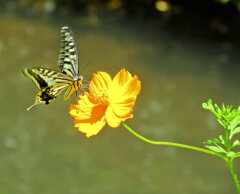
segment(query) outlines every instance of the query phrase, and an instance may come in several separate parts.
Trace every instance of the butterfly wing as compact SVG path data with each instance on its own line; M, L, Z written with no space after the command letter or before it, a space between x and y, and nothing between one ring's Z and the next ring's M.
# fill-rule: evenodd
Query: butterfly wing
M69 76L61 72L45 68L41 68L35 67L33 68L29 68L23 69L23 71L24 75L30 79L39 89L42 89L46 87L61 83L70 82L74 80Z
M58 60L58 64L60 67L62 72L57 71L44 68L32 68L24 69L23 72L40 90L37 95L35 103L26 110L28 110L33 106L37 104L42 103L48 104L58 96L63 90L67 89L66 94L65 92L64 99L66 100L70 97L72 93L80 88L82 83L82 78L78 77L79 72L77 50L75 42L73 38L73 35L69 27L61 27L60 39L61 37L60 47L60 51Z
M68 83L60 83L62 84L58 84L46 87L39 91L36 97L36 102L37 104L42 103L49 104L52 100L56 99L56 98L61 92L67 88L69 88L70 84Z
M24 69L23 72L40 90L37 95L35 103L26 110L28 110L34 106L41 103L49 104L52 100L56 99L57 96L64 90L71 87L71 86L74 81L71 77L65 74L64 73L49 69L43 68L27 68L29 69Z
M65 26L61 28L60 37L60 51L58 60L58 64L60 67L62 72L72 77L72 78L78 75L79 73L78 63L78 59L77 48L74 40L73 35L69 27Z
M48 104L52 101L56 99L56 98L61 92L67 88L69 88L70 84L68 83L61 83L63 84L58 84L46 87L47 88L44 88L37 93L35 103L28 108L26 109L29 110L34 106L38 104Z

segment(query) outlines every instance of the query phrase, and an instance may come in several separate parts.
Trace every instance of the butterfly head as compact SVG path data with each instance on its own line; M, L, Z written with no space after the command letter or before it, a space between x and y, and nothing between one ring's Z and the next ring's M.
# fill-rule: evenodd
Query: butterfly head
M73 81L83 80L83 76L79 75L76 75L73 79L75 80Z

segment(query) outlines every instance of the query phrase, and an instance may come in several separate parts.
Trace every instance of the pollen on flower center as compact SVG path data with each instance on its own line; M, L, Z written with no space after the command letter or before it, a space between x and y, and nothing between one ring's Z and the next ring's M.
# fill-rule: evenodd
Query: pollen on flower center
M99 104L109 105L109 96L106 90L98 90L93 93L95 93L94 97L95 99L98 103Z

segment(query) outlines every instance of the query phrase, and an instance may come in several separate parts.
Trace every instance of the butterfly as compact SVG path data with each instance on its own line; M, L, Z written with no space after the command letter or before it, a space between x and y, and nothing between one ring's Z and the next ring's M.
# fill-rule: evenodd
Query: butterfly
M30 110L34 106L42 103L48 104L56 98L62 91L66 90L64 97L65 100L69 99L73 92L78 90L82 88L83 77L79 74L78 59L77 48L73 36L72 32L69 27L65 26L61 28L60 35L60 51L58 59L58 66L60 67L61 71L54 70L46 68L38 67L29 68L23 69L24 75L29 78L40 91L37 93L35 103L26 110Z

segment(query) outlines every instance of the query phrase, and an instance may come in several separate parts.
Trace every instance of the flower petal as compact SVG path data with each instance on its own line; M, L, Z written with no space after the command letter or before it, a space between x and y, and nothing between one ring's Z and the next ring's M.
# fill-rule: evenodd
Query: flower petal
M86 133L87 138L88 137L98 134L103 127L105 126L106 122L105 118L103 116L101 119L97 121L92 123L93 122L80 122L79 120L75 120L75 124L74 126L78 128L78 130L84 133Z
M124 117L130 113L133 109L137 96L139 93L141 89L141 83L136 75L133 78L132 76L129 72L124 69L123 69L115 76L113 80L113 84L111 85L111 89L109 93L109 99L111 106L113 109L115 114L119 117Z
M92 116L92 108L96 105L90 101L88 95L86 94L82 95L84 96L79 96L80 98L77 105L70 105L70 115L74 118L80 120L86 120L91 118Z
M108 107L105 114L106 120L109 126L114 128L118 127L121 123L122 122L129 118L131 118L134 116L132 115L134 114L130 113L124 117L120 118L122 117L119 117L116 115L111 107Z
M105 114L107 107L108 106L100 104L95 104L91 102L91 98L86 94L84 96L80 96L80 100L78 101L78 105L71 105L70 108L70 113L75 119L75 128L76 126L80 132L86 133L86 136L89 137L93 135L95 135L103 128L106 123Z
M135 101L133 102L126 103L122 103L116 104L118 103L111 104L111 106L113 110L113 111L115 114L116 115L121 118L126 117L133 111L133 107L135 103Z
M115 128L119 126L122 120L122 119L116 116L113 111L111 107L108 107L106 111L106 116L105 114L106 120L109 126Z
M120 87L126 84L127 81L128 83L128 80L132 79L132 77L131 73L130 73L123 68L124 69L120 70L121 71L117 73L113 80L114 84L118 85L118 87Z
M109 86L112 82L112 80L110 76L110 75L105 72L97 72L97 74L93 74L93 76L92 80L90 84L92 87L91 91L94 92L94 89L101 90L99 91L104 90L108 90L110 86Z
M114 77L112 86L111 87L111 94L116 94L116 95L115 96L123 97L121 96L136 96L140 93L141 87L141 83L136 75L133 78L129 72L126 72L123 77L123 74L121 74L118 76L119 73ZM115 93L120 93L123 95L119 96L119 95ZM124 81L124 82L121 80L119 79L123 79Z

